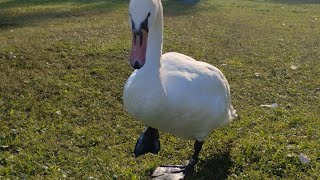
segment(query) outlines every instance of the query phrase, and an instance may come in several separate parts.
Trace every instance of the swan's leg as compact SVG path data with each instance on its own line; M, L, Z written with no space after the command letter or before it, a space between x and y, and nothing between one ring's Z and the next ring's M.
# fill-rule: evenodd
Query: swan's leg
M193 171L195 166L197 163L199 159L199 154L202 148L203 142L204 141L200 141L196 140L194 144L194 153L190 160L189 161L186 167L185 166L184 174L187 175L192 174Z
M203 143L202 141L195 141L194 146L194 153L187 165L163 165L157 168L156 169L152 175L151 178L155 179L156 180L160 180L173 179L171 180L183 179L187 177L189 175L193 173L194 168L197 163L199 159L199 154L202 147Z
M150 127L147 127L143 133L140 136L135 146L134 153L135 157L145 154L149 152L155 154L159 153L160 147L159 134L158 130Z

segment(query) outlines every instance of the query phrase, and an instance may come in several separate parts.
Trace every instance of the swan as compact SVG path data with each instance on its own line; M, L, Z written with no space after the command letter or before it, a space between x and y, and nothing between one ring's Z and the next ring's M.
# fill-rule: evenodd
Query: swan
M191 174L198 159L199 154L205 139L214 129L222 127L229 123L237 116L236 112L231 104L229 84L226 78L218 68L204 62L197 61L192 58L182 54L174 52L162 54L163 36L163 9L161 0L130 0L129 7L129 24L132 31L132 47L130 55L130 64L135 70L128 79L124 87L123 98L125 109L133 118L140 121L147 126L137 141L134 151L136 157L149 152L156 154L160 151L159 131L167 132L184 139L189 140L195 140L193 155L186 166L175 166L171 167L167 166L169 170L157 176L172 174L181 173L183 177Z

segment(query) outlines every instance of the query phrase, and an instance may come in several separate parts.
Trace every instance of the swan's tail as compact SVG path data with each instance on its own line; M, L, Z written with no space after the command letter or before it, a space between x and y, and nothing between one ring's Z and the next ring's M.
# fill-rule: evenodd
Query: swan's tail
M237 116L236 111L231 104L230 102L229 113L229 115L231 118L233 120L237 118L238 118L238 114Z
M225 85L227 90L227 94L229 101L229 109L228 113L230 118L230 122L231 121L238 118L238 114L237 116L236 111L233 107L231 103L231 99L230 88L227 80L225 78Z

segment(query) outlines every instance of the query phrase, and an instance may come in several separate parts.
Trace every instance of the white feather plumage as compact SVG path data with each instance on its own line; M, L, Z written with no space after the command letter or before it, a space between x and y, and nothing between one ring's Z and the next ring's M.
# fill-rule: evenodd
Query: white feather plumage
M192 58L182 54L173 52L167 53L162 55L162 42L163 20L161 0L154 0L153 7L147 7L141 8L137 11L129 12L137 19L143 19L148 12L144 12L140 9L148 9L155 10L151 12L153 18L150 19L150 29L147 44L146 61L144 66L140 70L135 70L129 78L124 88L124 105L129 114L146 125L177 136L186 139L195 139L202 142L214 129L222 127L230 122L237 115L231 104L229 84L227 80L220 70L213 66L204 62L197 61ZM146 2L144 6L151 5ZM145 3L141 2L141 6Z

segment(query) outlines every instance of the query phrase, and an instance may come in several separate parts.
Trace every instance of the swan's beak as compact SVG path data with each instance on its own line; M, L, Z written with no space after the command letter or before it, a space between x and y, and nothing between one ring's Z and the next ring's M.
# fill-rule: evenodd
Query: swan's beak
M140 69L145 63L146 55L147 43L148 33L146 30L142 29L139 31L133 32L132 47L131 53L130 56L130 62L131 66L135 69Z

